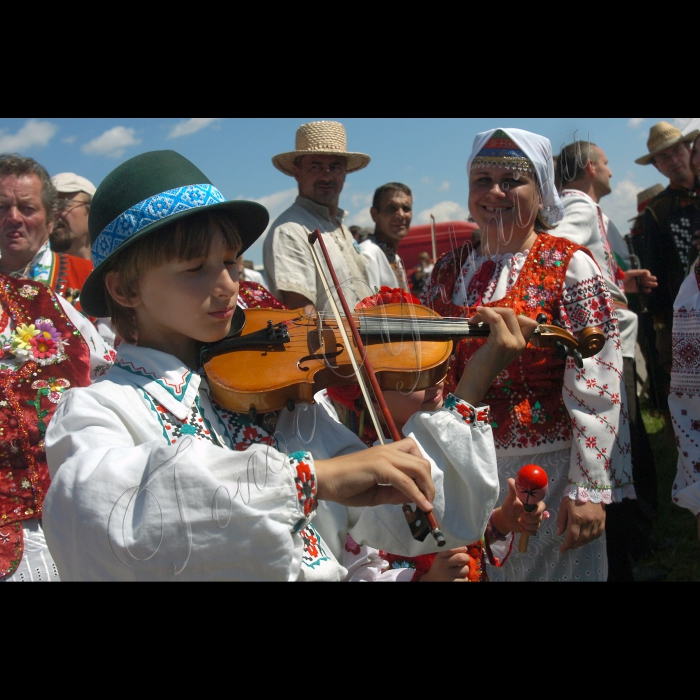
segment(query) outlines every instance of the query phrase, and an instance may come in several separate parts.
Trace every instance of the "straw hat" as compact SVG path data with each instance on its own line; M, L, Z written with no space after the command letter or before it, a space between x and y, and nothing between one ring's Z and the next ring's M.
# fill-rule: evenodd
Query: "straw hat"
M101 317L109 315L105 294L104 276L107 261L136 241L168 224L203 211L222 211L231 217L235 223L242 241L241 254L264 232L269 220L269 212L259 203L241 200L226 201L222 194L195 165L175 151L164 150L144 153L124 162L104 178L95 193L90 210L88 223L92 248L92 257L95 267L85 282L81 292L81 307L90 316Z
M653 186L642 191L637 194L637 205L638 215L628 220L630 221L635 221L644 211L651 200L665 190L664 186L658 183Z
M650 164L654 156L661 151L680 142L687 142L694 141L696 137L700 134L700 130L695 130L684 136L681 131L667 122L662 121L651 127L647 145L649 153L635 160L636 164L645 165Z
M296 151L276 155L272 160L274 166L286 175L293 176L293 164L295 159L300 156L313 154L342 156L347 158L347 173L355 172L366 167L370 161L370 157L364 154L347 151L347 138L344 126L338 122L326 121L306 123L296 131Z

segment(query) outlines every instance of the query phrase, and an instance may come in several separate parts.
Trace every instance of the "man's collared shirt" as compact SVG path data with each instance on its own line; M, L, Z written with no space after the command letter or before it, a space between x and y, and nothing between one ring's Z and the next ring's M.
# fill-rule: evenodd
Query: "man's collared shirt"
M272 224L264 244L264 263L266 276L270 284L270 290L276 297L281 292L294 292L302 295L313 302L323 312L328 304L324 286L314 263L308 241L308 235L318 229L322 234L337 276L351 308L373 292L368 283L367 262L357 249L352 235L341 223L348 213L338 208L336 218L331 216L328 207L316 203L298 195L294 204L279 216ZM323 271L332 286L332 281L319 246L316 247Z

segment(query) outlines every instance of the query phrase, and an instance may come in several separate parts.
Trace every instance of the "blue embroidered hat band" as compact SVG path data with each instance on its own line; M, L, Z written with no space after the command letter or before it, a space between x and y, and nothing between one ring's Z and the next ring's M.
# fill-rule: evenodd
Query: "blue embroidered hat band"
M220 191L211 184L195 184L172 189L150 197L132 206L107 225L96 238L92 248L92 257L95 268L101 264L105 259L125 242L147 226L188 210L216 205L226 201Z
M497 129L474 158L471 165L471 170L481 167L489 168L494 167L535 173L535 169L533 163L505 131Z

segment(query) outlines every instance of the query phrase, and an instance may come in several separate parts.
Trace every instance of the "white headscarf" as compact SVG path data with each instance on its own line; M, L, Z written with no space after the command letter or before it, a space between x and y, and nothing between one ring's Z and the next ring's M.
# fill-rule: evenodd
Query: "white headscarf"
M554 169L551 145L549 139L534 133L514 128L501 128L519 147L534 166L538 179L542 195L543 207L541 213L544 219L548 224L553 226L562 220L564 213L563 207L554 184ZM471 172L472 163L498 129L494 129L477 134L475 138L471 154L467 164L467 174Z

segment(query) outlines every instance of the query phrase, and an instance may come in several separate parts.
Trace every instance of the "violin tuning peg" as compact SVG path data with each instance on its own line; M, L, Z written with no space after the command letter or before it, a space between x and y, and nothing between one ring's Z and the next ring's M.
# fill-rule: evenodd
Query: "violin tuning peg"
M561 341L557 341L555 348L555 357L558 359L563 361L566 360L569 354L569 351L566 345L564 345Z
M252 406L249 410L248 415L251 422L255 422L257 418L257 410L255 406Z
M287 408L290 413L294 412L295 408L295 405L293 399L288 399L287 404L286 403Z
M576 365L578 369L582 369L583 367L583 358L581 354L578 349L573 349L571 353L574 359Z
M548 319L547 315L543 313L542 313L538 315L536 320L538 324L546 324Z
M263 421L263 425L265 429L269 432L274 432L275 427L277 422L277 413L273 412L265 414Z

